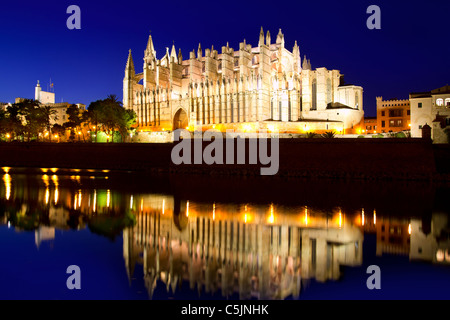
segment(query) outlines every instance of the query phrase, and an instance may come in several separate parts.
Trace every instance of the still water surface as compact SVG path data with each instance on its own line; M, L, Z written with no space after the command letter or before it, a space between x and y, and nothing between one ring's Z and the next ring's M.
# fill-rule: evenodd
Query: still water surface
M281 181L234 178L176 177L146 177L131 173L115 173L107 171L81 170L2 168L2 183L0 189L0 299L446 299L450 299L449 214L447 203L448 187L416 183L395 183L316 181ZM381 272L381 290L368 290L366 268L371 265L379 265ZM75 264L81 268L81 290L68 290L66 268Z

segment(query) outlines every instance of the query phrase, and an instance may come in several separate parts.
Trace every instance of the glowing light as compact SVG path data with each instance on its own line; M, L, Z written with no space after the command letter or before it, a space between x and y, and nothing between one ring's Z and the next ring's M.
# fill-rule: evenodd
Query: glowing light
M187 127L185 127L186 130L190 130L189 129L188 125Z
M268 125L267 128L269 132L274 132L275 130L275 126L273 125Z
M442 262L444 259L445 255L443 250L442 249L438 249L440 250L437 250L436 255L436 259L438 262Z
M373 219L374 225L376 225L376 211L374 208Z
M362 133L366 132L364 131L366 130L362 130Z
M49 199L50 195L49 188L46 188L45 195L45 204L48 204L49 203Z
M306 205L305 208L305 216L304 220L306 227L308 224L308 209Z
M58 134L55 134L54 137L56 139L58 139L59 135L58 137Z
M133 207L133 195L131 195L130 202L130 209L134 208Z
M374 132L375 133L377 133L376 129Z
M213 203L213 220L215 220L215 203Z
M96 126L93 126L94 131L96 128Z
M246 213L244 216L244 223L247 223L248 219L248 217Z
M144 202L143 198L141 198L140 211L143 211L143 206Z
M78 209L77 208L77 194L75 194L74 201L74 210Z
M411 127L411 124L409 122L408 126Z
M58 170L58 168L51 168L50 170L51 172L56 173Z
M216 127L216 125L213 125L212 128L215 129Z
M47 188L49 187L49 176L45 174L45 175L42 176L42 179L44 183Z
M55 188L54 195L54 201L55 205L56 205L58 201L59 193L58 188Z
M339 214L339 218L338 225L339 223L339 228L342 228L342 222L343 218L342 217L342 213L340 209Z
M94 194L93 205L93 212L96 212L96 201L97 195L96 190L94 190Z
M275 223L274 222L274 211L273 204L271 204L270 209L270 215L268 219L268 222L271 224Z
M189 217L189 201L187 201L186 206L186 217Z
M362 209L361 220L361 225L364 226L365 222L364 209Z
M111 195L109 188L107 191L107 207L109 208L110 205Z
M165 210L165 199L163 199L162 206L162 213L164 216Z
M79 190L78 195L78 206L81 210L82 193L81 190Z
M7 173L3 175L3 180L5 184L5 190L6 188L5 194L6 200L9 200L11 195L11 178L9 174Z
M78 133L78 135L81 135L82 134L80 130Z
M408 226L408 234L411 235L412 228L410 223Z
M6 136L9 140L10 137L10 134L8 133L7 132Z
M45 133L46 138L49 134L49 132L45 132Z

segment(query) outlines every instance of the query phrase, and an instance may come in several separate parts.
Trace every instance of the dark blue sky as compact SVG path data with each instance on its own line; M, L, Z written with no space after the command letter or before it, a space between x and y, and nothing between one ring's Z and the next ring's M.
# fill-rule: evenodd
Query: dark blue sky
M89 103L113 93L122 99L122 83L128 50L132 49L137 72L141 72L143 53L151 29L158 58L163 56L166 48L174 41L177 49L181 47L184 59L201 42L203 49L213 46L218 50L228 42L235 50L244 38L253 46L257 45L260 28L269 29L274 40L280 27L285 35L286 47L291 50L295 40L299 43L301 56L306 54L313 66L340 70L345 76L346 82L361 85L364 89L364 107L367 115L375 115L375 96L406 98L410 92L430 90L450 83L450 55L448 15L450 11L450 2L446 0L414 1L369 1L361 0L327 1L323 0L307 1L174 1L81 1L37 1L3 2L0 11L0 101L13 102L16 97L34 98L34 86L39 78L45 91L51 77L55 89L57 102ZM66 28L67 6L77 4L81 9L81 30L70 30ZM381 30L370 30L366 28L367 6L375 4L381 8Z

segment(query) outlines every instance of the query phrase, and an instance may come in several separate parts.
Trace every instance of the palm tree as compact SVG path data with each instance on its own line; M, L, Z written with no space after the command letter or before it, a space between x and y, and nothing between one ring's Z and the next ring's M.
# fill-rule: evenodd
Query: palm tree
M335 138L336 133L334 132L336 131L328 131L324 133L321 136L321 137L326 138Z

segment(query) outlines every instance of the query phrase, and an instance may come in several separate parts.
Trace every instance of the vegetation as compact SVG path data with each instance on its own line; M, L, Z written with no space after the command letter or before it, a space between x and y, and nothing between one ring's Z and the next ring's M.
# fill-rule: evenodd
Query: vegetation
M84 110L75 105L69 106L66 111L68 121L62 126L55 123L58 119L55 115L56 111L49 106L43 106L37 101L31 100L27 100L11 105L5 110L0 110L0 135L7 141L60 141L69 131L69 141L81 141L85 142L98 141L99 137L104 137L106 142L125 141L132 129L132 125L136 123L136 114L131 110L127 110L123 108L121 103L115 95L109 95L106 99L96 101L91 103L87 111Z
M326 138L335 138L336 133L334 132L336 131L327 131L321 135L321 137Z
M306 138L315 138L317 135L317 133L313 132L307 132L306 134Z

